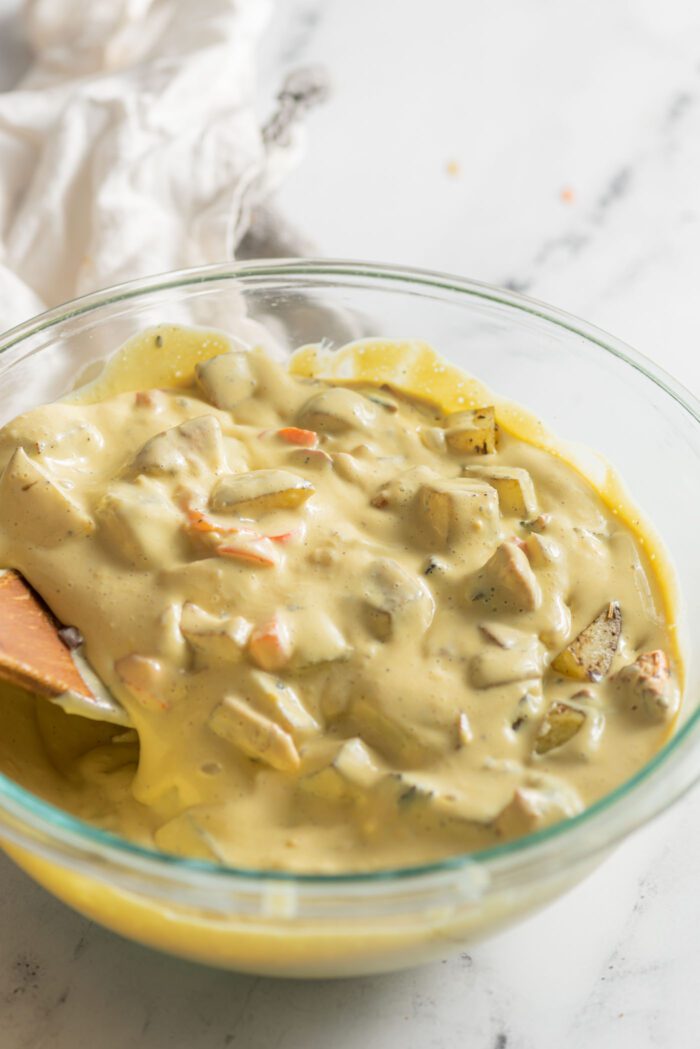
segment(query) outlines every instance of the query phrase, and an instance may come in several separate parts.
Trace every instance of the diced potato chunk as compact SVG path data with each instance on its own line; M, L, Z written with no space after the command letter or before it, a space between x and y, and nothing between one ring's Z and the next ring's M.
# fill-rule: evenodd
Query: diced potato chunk
M264 469L237 475L227 475L221 478L214 487L210 499L210 507L216 512L232 512L243 515L260 515L274 510L296 508L308 500L315 490L311 482L288 471L269 469Z
M559 546L552 540L536 533L531 533L524 542L523 548L533 568L559 570L562 563L562 552Z
M481 822L481 806L469 791L447 789L445 784L428 773L398 772L388 774L382 785L382 795L391 797L396 807L396 815L424 827L433 827L457 829L468 825L473 827Z
M247 352L233 351L215 357L195 367L198 382L206 397L214 406L227 411L232 411L242 401L252 396L256 387L256 381L252 373Z
M154 436L141 448L134 461L134 467L137 472L159 475L172 475L186 472L195 474L221 472L226 466L222 434L219 422L213 415L197 417Z
M378 488L370 502L373 507L383 510L387 508L401 512L407 510L410 504L414 500L421 485L441 480L440 475L426 466L410 468L399 473Z
M491 643L503 649L509 649L516 648L533 635L501 623L493 621L479 623L479 629L483 636Z
M292 620L293 646L294 650L292 663L295 669L305 669L325 663L346 659L350 654L351 650L343 635L331 618L325 611L316 607L308 607L295 612Z
M171 705L169 696L168 677L166 669L159 660L134 653L120 658L115 662L115 670L120 680L126 687L130 695L137 700L144 709L156 712L166 711Z
M350 718L359 736L382 755L386 755L389 760L404 765L420 766L428 759L432 759L446 749L423 728L414 726L407 721L391 717L387 713L374 698L362 697L356 699L351 703Z
M362 488L366 486L368 481L368 472L366 467L354 454L343 452L335 452L332 457L334 470L336 471L337 475L350 483Z
M29 457L21 447L15 451L0 479L0 520L9 534L28 543L43 547L53 547L71 537L85 535L94 531L93 519L51 476L43 467Z
M375 787L384 776L375 757L367 746L358 737L347 740L342 744L331 763L300 781L300 790L327 801L342 801L349 800Z
M529 535L522 546L532 568L536 571L543 597L540 617L539 636L546 646L555 650L559 650L571 635L571 611L565 599L570 590L570 584L567 563L560 545L549 537L533 533Z
M477 688L487 688L508 683L536 679L542 676L543 668L543 648L536 635L523 634L517 642L504 648L486 648L474 656L470 663L470 682Z
M353 429L366 429L376 422L378 415L378 408L365 397L351 390L338 387L325 390L312 396L302 407L297 416L297 421L303 428L337 435Z
M478 533L495 538L498 534L499 520L497 500L492 488L487 484L458 478L446 480L438 477L428 483L420 485L416 496L417 526L423 533L425 540L429 546L449 547Z
M672 719L678 709L679 695L671 679L669 663L666 654L660 649L640 655L634 662L623 668L611 679L628 710L654 722L661 722Z
M550 706L541 724L535 739L534 748L536 754L543 755L554 749L562 746L574 737L582 728L586 719L586 713L582 710L563 702L557 702Z
M577 814L582 808L581 800L574 790L552 776L516 788L512 799L503 809L494 822L494 828L499 835L510 839L534 832L566 818Z
M263 713L268 716L296 738L310 735L319 731L319 724L306 708L296 692L287 682L280 678L264 672L256 670L251 672L251 697L257 706L261 708Z
M576 680L600 681L607 676L614 656L617 650L622 626L622 618L619 602L613 601L602 610L599 614L552 662L553 669Z
M526 469L515 467L493 466L465 466L462 471L466 476L485 481L497 490L500 510L503 515L529 519L538 514L538 505L533 482Z
M288 456L289 463L294 467L298 469L308 469L317 472L323 472L333 470L333 459L328 453L320 449L299 447L293 449Z
M184 559L187 545L182 528L182 516L157 481L141 475L133 482L116 482L107 490L96 511L100 531L108 545L116 552L137 567L161 566L164 549L180 550Z
M400 634L405 644L411 634L416 641L426 632L432 621L435 608L433 597L425 583L418 577L413 575L392 559L381 558L371 564L367 573L364 591L364 609L366 626L379 641L388 642Z
M447 418L445 436L446 443L449 449L457 453L476 454L490 454L496 452L497 440L497 431L494 406L488 406L483 408L454 413Z
M250 623L242 617L221 616L213 615L194 603L186 602L181 611L180 630L193 649L206 658L226 662L235 662L241 659L252 628Z
M105 444L104 436L98 428L86 420L78 419L70 422L66 419L66 425L53 434L48 439L40 441L40 450L43 461L62 466L75 466L88 463L94 459L95 453L102 450Z
M232 744L248 756L281 771L294 771L299 767L300 761L298 752L291 735L274 722L256 711L246 701L234 696L227 696L213 711L208 722L210 729L221 738Z
M549 822L554 822L551 818L547 820L549 812L548 798L535 788L522 787L516 789L511 800L502 810L495 821L494 828L501 836L508 838L518 837L535 831Z
M430 427L421 427L419 430L419 435L421 442L425 448L437 454L444 454L446 447L445 430L439 427L432 426Z
M376 756L371 751L360 739L355 737L345 741L339 750L333 762L334 767L348 780L362 787L369 788L376 784L381 776Z
M541 589L524 552L512 541L506 541L500 545L492 556L477 574L470 596L473 601L483 601L485 606L495 612L524 612L536 610L541 605L542 597Z

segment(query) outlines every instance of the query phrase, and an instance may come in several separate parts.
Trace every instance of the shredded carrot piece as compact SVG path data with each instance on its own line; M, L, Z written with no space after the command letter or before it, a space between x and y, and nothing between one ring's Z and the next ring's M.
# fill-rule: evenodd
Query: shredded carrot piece
M230 546L219 546L216 552L220 555L250 562L266 566L272 566L275 564L274 560L265 557L251 550Z
M255 536L255 546L244 543L237 545L228 543L217 546L217 555L238 559L265 566L276 566L277 558L274 551L274 547L269 546L269 554L265 549L265 544L270 542L264 537Z
M280 438L288 443L304 447L313 447L317 444L318 436L316 432L296 427L286 427L277 431L277 434Z
M273 535L266 535L247 528L243 528L236 526L224 526L214 521L204 513L190 508L186 512L188 521L187 530L209 536L216 534L223 536L238 536L245 541L286 543L299 533L301 529L293 529L289 531ZM254 553L249 553L247 549L227 545L218 547L218 552L226 556L234 556L261 563L270 564L276 563L273 559L269 559L264 556L259 557Z
M191 509L186 510L189 528L195 531L205 533L210 533L219 530L211 519L207 517L202 512Z
M213 520L202 512L189 509L187 510L188 526L189 530L206 534L217 533L221 535L239 535L254 539L265 538L253 530L236 526L229 526L221 524Z

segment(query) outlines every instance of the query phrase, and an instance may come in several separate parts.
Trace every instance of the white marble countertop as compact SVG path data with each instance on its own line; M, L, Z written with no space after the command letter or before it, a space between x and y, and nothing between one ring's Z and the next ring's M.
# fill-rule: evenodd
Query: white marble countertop
M700 318L697 307L700 272L700 10L695 0L589 0L555 4L548 0L506 0L490 5L439 0L287 0L280 4L263 56L263 87L269 94L284 71L301 61L325 61L334 81L334 97L311 121L307 159L279 193L279 206L317 244L319 253L431 267L517 287L588 318L634 344L697 392L700 388ZM652 1049L696 1049L700 1042L700 895L696 888L700 867L699 792L625 844L586 882L538 916L453 960L395 976L301 984L239 976L179 962L123 941L67 910L0 858L0 1046L4 1049L76 1048L211 1049L230 1046L248 1049L429 1049ZM21 41L12 25L13 0L0 4L0 79L7 84L23 64Z

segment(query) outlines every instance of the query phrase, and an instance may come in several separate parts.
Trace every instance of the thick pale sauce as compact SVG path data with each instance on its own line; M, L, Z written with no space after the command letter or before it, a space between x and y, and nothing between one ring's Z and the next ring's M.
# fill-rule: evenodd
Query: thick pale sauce
M259 351L226 353L225 340L175 332L170 339L195 343L199 378L193 383L191 353L170 389L139 389L128 361L159 335L147 335L79 397L29 411L0 432L0 565L21 571L64 623L78 626L85 639L83 654L128 714L133 730L91 723L7 690L2 769L75 814L143 844L242 866L332 872L415 864L527 833L579 811L629 777L660 747L679 706L679 689L673 630L642 540L578 471L554 454L494 425L488 394L473 383L456 401L422 402L383 387L381 367L364 369L365 384L319 381L312 350L298 355L289 369ZM385 363L397 349L384 343Z

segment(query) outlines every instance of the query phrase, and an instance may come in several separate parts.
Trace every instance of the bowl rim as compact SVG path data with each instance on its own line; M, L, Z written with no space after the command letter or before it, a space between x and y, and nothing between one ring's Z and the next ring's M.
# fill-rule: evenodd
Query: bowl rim
M92 852L97 848L122 865L152 872L189 875L220 883L271 882L331 888L344 885L383 884L462 871L477 865L501 866L512 858L533 861L547 858L582 828L592 826L619 811L622 802L649 786L672 758L681 755L700 740L700 707L634 775L579 813L534 833L483 849L453 855L439 861L403 867L329 874L293 872L230 866L210 861L180 857L141 846L81 820L27 790L0 772L0 801L14 819L25 819L34 831L53 839L59 831L65 843ZM696 423L700 423L700 401L666 371L616 337L570 313L518 292L439 271L347 259L283 259L220 263L151 275L81 296L20 323L0 335L0 354L61 323L110 305L162 291L224 281L251 283L260 278L361 278L385 285L395 284L458 294L529 314L580 337L635 369L671 397ZM688 792L700 778L700 766L671 797L646 805L646 811L598 841L594 849L581 850L586 857L610 847ZM574 857L557 852L560 860L580 858L574 849Z

